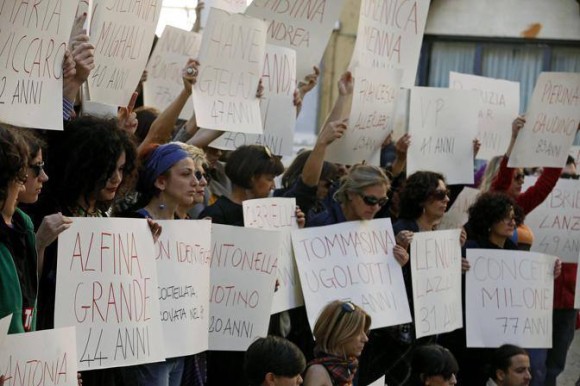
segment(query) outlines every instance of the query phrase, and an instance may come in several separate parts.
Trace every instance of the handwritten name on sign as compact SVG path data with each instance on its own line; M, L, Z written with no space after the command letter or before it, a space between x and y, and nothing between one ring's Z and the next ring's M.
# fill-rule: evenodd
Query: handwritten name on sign
M215 8L220 9L226 11L230 13L243 13L247 7L247 0L204 0L205 5L204 7L205 11L202 11L201 16L201 26L203 30L206 27L210 8Z
M472 268L466 273L466 299L470 299L466 304L466 327L467 347L498 347L505 343L510 343L529 348L550 348L552 344L553 273L555 257L533 252L506 250L468 249L466 254Z
M69 7L60 0L47 0L34 2L17 0L5 0L0 3L0 23L1 27L0 42L0 101L0 115L2 122L24 127L63 130L62 111L62 89L63 85L62 64L75 14L75 7Z
M266 45L266 23L240 14L231 14L212 7L202 41L199 56L199 60L201 64L197 82L194 87L193 101L199 126L205 128L258 134L262 132L262 125L259 104L259 100L256 96Z
M50 385L77 386L76 336L74 327L47 330L7 336L0 348L0 374L4 376L4 385L8 386L17 385Z
M156 291L158 287L155 257L156 252L152 236L146 221L142 219L104 218L74 218L72 226L59 236L55 313L55 326L77 326L77 350L80 370L90 370L161 361L165 360L162 324L159 316L159 303Z
M464 187L463 189L457 197L454 203L444 215L438 227L439 230L443 230L461 228L468 220L468 209L476 200L478 195L481 193L480 190L467 187Z
M335 24L339 18L345 0L290 0L286 1L272 0L255 0L247 7L245 14L263 20L267 23L267 43L297 50L297 77L301 79L312 72L312 66L319 64Z
M267 146L276 155L293 155L294 128L296 121L296 112L293 102L293 93L296 87L296 52L291 49L267 44L264 59L262 73L262 82L264 89L264 94L260 101L260 109L263 127L263 134L252 134L229 132L225 133L211 144L212 147L227 150L234 150L243 145L255 144Z
M576 263L580 250L580 180L559 179L557 183L546 199L530 213L526 217L525 222L532 230L535 237L531 250L557 256L565 262ZM527 177L522 191L534 185L537 181L537 177Z
M162 6L161 1L156 0L138 1L96 0L91 22L91 41L95 46L95 68L91 73L88 79L91 100L102 103L117 106L123 106L128 104L145 68L153 41Z
M212 235L209 343L209 350L244 351L259 336L267 335L280 253L281 232L213 224Z
M409 175L418 170L429 170L441 173L446 176L448 184L473 183L473 147L472 142L475 138L477 131L478 97L476 91L453 90L449 89L416 87L411 90L409 125L409 132L413 139L409 148L407 158L407 171Z
M167 358L191 355L207 350L208 346L209 298L210 276L211 240L211 222L206 220L194 221L190 220L167 220L158 222L162 227L163 231L156 245L156 259L158 279L158 297L165 341L165 354Z
M381 68L392 68L404 70L402 81L402 87L410 87L414 86L423 36L430 2L426 0L362 0L356 43L351 63L351 67L359 66Z
M481 147L476 158L488 160L495 156L503 154L509 143L511 136L510 128L513 120L518 116L520 100L519 82L515 82L472 75L450 72L449 79L449 87L453 89L474 90L479 93L480 99L478 118L478 133L477 137L481 143Z
M538 78L526 117L526 122L518 136L509 160L508 167L562 167L565 163L570 148L574 140L580 121L580 73L555 73L543 72Z
M399 92L402 70L391 70L357 67L354 71L354 84L352 108L350 113L349 128L342 138L333 142L327 152L326 160L350 165L364 162L379 166L381 146L388 134L394 118L395 103Z
M328 302L338 299L349 299L366 310L373 317L373 329L410 322L411 318L401 268L393 256L394 237L390 219L355 222L349 222L333 225L292 231L292 242L305 300L309 322L312 329L320 312Z
M201 34L182 30L178 28L170 26L166 26L158 42L157 43L146 67L148 74L147 81L143 83L143 92L145 105L155 107L162 111L166 109L178 96L184 87L182 77L182 71L188 60L197 58L201 42ZM193 112L193 102L186 103L180 114L180 118L186 120L192 116Z
M294 256L292 248L291 233L292 229L298 229L295 213L296 209L296 202L295 198L267 198L261 199L247 200L243 202L244 216L244 223L246 227L259 229L272 230L280 230L282 239L278 263L277 281L278 287L274 295L272 306L272 314L304 305L304 301L300 285L297 268L294 260Z
M416 337L418 338L452 331L462 327L461 264L460 229L451 230L415 233L412 240L410 257L413 293Z

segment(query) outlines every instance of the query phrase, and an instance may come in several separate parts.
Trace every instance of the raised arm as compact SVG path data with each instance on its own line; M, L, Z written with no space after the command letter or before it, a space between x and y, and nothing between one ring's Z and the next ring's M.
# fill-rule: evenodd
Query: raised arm
M507 191L512 181L513 177L514 169L507 167L507 164L512 151L519 132L523 127L525 123L525 119L520 116L513 121L512 126L512 135L507 149L505 155L501 161L497 176L493 181L491 186L491 190L500 191Z

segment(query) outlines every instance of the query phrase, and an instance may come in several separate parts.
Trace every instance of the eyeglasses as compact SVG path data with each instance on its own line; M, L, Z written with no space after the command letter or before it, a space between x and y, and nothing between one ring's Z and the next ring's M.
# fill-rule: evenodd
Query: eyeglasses
M515 217L507 217L501 220L504 224L509 225L513 222L514 222L516 221Z
M431 197L432 197L436 200L443 200L447 197L449 197L451 193L450 190L446 189L447 190L437 189L431 193Z
M576 180L580 179L580 175L576 174L566 173L562 173L560 176L560 178L565 179L572 179Z
M39 162L41 163L28 165L28 166L33 172L34 177L38 177L44 170L44 166L45 166L44 162Z
M382 207L387 204L388 200L388 197L376 198L378 197L373 196L369 196L361 194L359 194L365 204L369 206L373 206L378 205Z
M197 180L200 181L203 179L205 179L208 184L211 179L212 178L208 175L210 174L203 173L200 171L196 171L194 174Z
M519 180L524 181L525 177L525 174L523 173L516 173L514 176L514 180Z

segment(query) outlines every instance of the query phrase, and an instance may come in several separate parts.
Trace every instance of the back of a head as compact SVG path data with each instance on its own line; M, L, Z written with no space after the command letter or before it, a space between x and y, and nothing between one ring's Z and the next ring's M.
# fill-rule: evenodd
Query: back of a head
M259 145L245 145L239 147L230 154L226 163L225 170L227 177L231 180L232 184L242 187L246 189L251 189L252 185L252 178L264 174L270 174L274 176L278 176L284 171L284 167L279 158L273 155L267 147Z
M491 361L489 365L489 377L497 381L496 376L498 369L506 373L511 365L512 357L519 355L524 355L528 356L528 353L522 348L518 346L510 344L505 344L495 350L491 358Z
M344 176L342 177L340 185L334 196L338 202L343 203L348 200L347 192L361 193L366 187L383 184L388 188L390 187L390 181L382 169L375 166L363 164L359 164L350 168L349 172Z
M423 385L426 377L441 375L445 379L449 379L460 370L454 355L449 350L442 346L435 344L430 344L428 345L420 346L413 352L412 367L412 373L416 384Z
M302 373L306 366L306 361L304 355L295 344L283 338L275 336L270 336L263 338L259 338L250 345L245 354L245 358L244 369L249 386L258 386L263 383L267 373L272 373L277 376L294 377Z

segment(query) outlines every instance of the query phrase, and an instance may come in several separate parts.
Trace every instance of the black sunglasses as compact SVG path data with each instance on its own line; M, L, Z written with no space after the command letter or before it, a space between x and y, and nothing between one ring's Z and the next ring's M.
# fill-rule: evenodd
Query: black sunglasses
M194 174L197 180L200 181L203 179L201 178L205 179L205 180L208 184L211 178L209 175L210 174L203 173L199 171L196 171Z
M580 179L580 175L576 174L566 173L562 173L560 176L560 178L567 179L572 179L576 180Z
M33 171L33 173L34 177L38 177L44 170L44 166L45 166L44 162L41 162L37 164L31 164L27 166Z
M387 204L388 200L388 198L386 197L378 198L374 196L368 196L361 194L359 194L365 204L369 206L373 206L378 205L382 207Z
M356 306L351 302L350 301L342 302L340 314L338 316L336 320L335 326L338 325L346 313L352 313L356 310Z
M446 189L447 190L437 189L431 193L431 197L432 197L436 200L444 200L445 198L450 196L450 190Z

